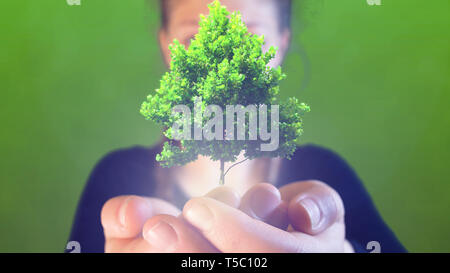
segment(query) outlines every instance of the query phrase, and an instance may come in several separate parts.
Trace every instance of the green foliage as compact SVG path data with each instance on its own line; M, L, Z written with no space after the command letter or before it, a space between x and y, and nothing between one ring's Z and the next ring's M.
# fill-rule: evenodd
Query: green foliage
M210 14L206 17L202 15L199 24L199 32L191 42L188 50L176 40L169 48L171 52L171 59L170 70L161 79L160 88L156 90L156 94L148 96L146 101L142 104L141 113L145 118L156 122L167 128L164 132L169 141L164 144L163 151L157 156L157 160L165 167L177 165L182 165L195 160L198 155L210 156L212 160L229 161L235 161L240 152L245 151L245 157L251 159L262 156L273 157L290 157L296 149L296 142L302 132L302 115L309 110L308 106L300 102L295 98L291 98L284 102L279 102L277 96L279 92L279 83L287 76L282 73L281 67L272 68L267 64L275 57L276 49L272 46L265 54L262 50L265 37L251 34L242 20L239 12L229 13L225 7L220 5L218 0L209 5ZM177 105L185 105L194 110L194 104L193 97L202 97L202 110L207 105L217 105L225 109L226 105L256 105L267 104L270 111L270 105L280 105L279 126L280 133L279 148L271 152L260 151L261 140L235 140L231 141L221 140L181 140L180 143L173 141L171 129L172 124L177 121L177 116L172 116L172 108Z

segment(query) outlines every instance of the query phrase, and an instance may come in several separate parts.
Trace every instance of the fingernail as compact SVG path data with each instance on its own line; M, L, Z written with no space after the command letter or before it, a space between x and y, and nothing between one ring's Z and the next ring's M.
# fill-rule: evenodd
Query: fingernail
M306 198L299 201L300 205L305 209L309 216L309 218L311 222L311 228L314 229L318 226L322 218L321 211L318 205L313 199L309 198Z
M145 238L150 244L156 248L161 251L168 251L174 248L178 241L178 237L176 232L171 225L163 221L160 221L157 223L147 231Z
M252 194L250 198L250 208L255 215L257 217L261 219L265 219L271 214L272 214L277 207L280 203L281 199L279 195L277 195L273 192L266 190L258 190Z
M119 210L119 221L122 227L126 227L126 212L129 202L131 199L131 197L128 197L121 206Z
M204 231L208 230L212 225L214 216L210 209L204 205L196 203L194 203L190 206L189 206L185 214L186 218L191 224Z

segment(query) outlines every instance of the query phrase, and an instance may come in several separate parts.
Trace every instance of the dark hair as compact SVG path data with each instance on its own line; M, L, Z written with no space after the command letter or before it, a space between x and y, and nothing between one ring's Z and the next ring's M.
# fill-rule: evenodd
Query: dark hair
M278 10L279 14L280 24L282 30L291 27L291 22L292 4L292 0L273 0L277 2L279 8ZM172 0L159 0L160 4L161 16L161 26L162 28L166 28L168 22L168 18L169 14L168 15L169 2Z

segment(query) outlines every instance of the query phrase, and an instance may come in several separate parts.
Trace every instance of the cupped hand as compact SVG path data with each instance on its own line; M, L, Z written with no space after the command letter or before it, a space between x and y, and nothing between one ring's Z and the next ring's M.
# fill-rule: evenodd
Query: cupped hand
M102 208L101 217L101 222L103 227L105 239L105 252L219 252L198 230L184 220L180 211L173 205L168 202L161 199L136 196L131 195L129 196L118 196L107 201ZM225 187L219 187L205 195L231 207L237 208L241 202L240 198L232 189Z
M282 187L278 193L274 187L267 184L259 185L259 189L266 186L266 191L260 192L254 197L251 192L244 195L240 209L235 208L208 197L194 198L187 203L183 210L183 218L197 229L212 245L222 252L353 252L352 246L345 239L344 207L341 199L337 192L324 183L317 181L306 181L293 183ZM287 220L290 225L287 230L283 229Z
M122 196L111 199L103 206L102 219L106 241L105 252L343 252L351 252L352 248L345 240L345 227L343 221L344 209L339 195L324 183L313 181L293 183L283 187L279 190L269 184L262 183L254 186L241 198L231 189L226 187L219 187L209 193L204 197L193 199L187 203L181 216L179 210L169 203L160 199L134 196Z

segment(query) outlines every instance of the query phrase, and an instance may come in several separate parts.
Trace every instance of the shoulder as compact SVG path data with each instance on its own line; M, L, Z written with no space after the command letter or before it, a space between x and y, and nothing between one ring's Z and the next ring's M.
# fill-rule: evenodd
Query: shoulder
M122 195L151 195L153 188L152 178L154 159L158 148L147 148L139 146L129 148L116 150L105 155L96 165L91 173L82 193L78 206L74 221L70 238L81 243L85 252L103 252L104 240L102 227L100 221L101 210L105 202L111 198Z
M312 144L306 144L298 147L291 159L287 163L292 166L293 165L307 169L313 171L329 172L332 171L352 171L352 170L349 164L345 159L335 152L328 148Z
M339 191L346 189L351 185L353 187L360 187L361 185L360 181L353 169L347 161L331 149L312 144L308 144L306 145L299 146L290 160L283 160L282 167L282 178L281 183L290 183L294 181L313 180L319 180L328 184Z
M345 160L335 152L328 148L320 146L313 144L308 144L300 146L299 145L292 158L293 161L297 161L301 160L306 161L336 161L345 162Z
M90 175L86 188L92 192L103 193L109 195L138 194L144 194L143 190L147 191L153 183L154 170L156 163L155 157L158 152L158 146L150 148L139 146L133 146L135 147L121 149L113 151L104 156L96 165Z
M100 161L96 165L97 168L111 168L115 169L117 167L121 169L126 168L132 166L146 165L154 160L155 148L149 148L141 146L134 146L134 147L118 149L111 152L102 157Z

